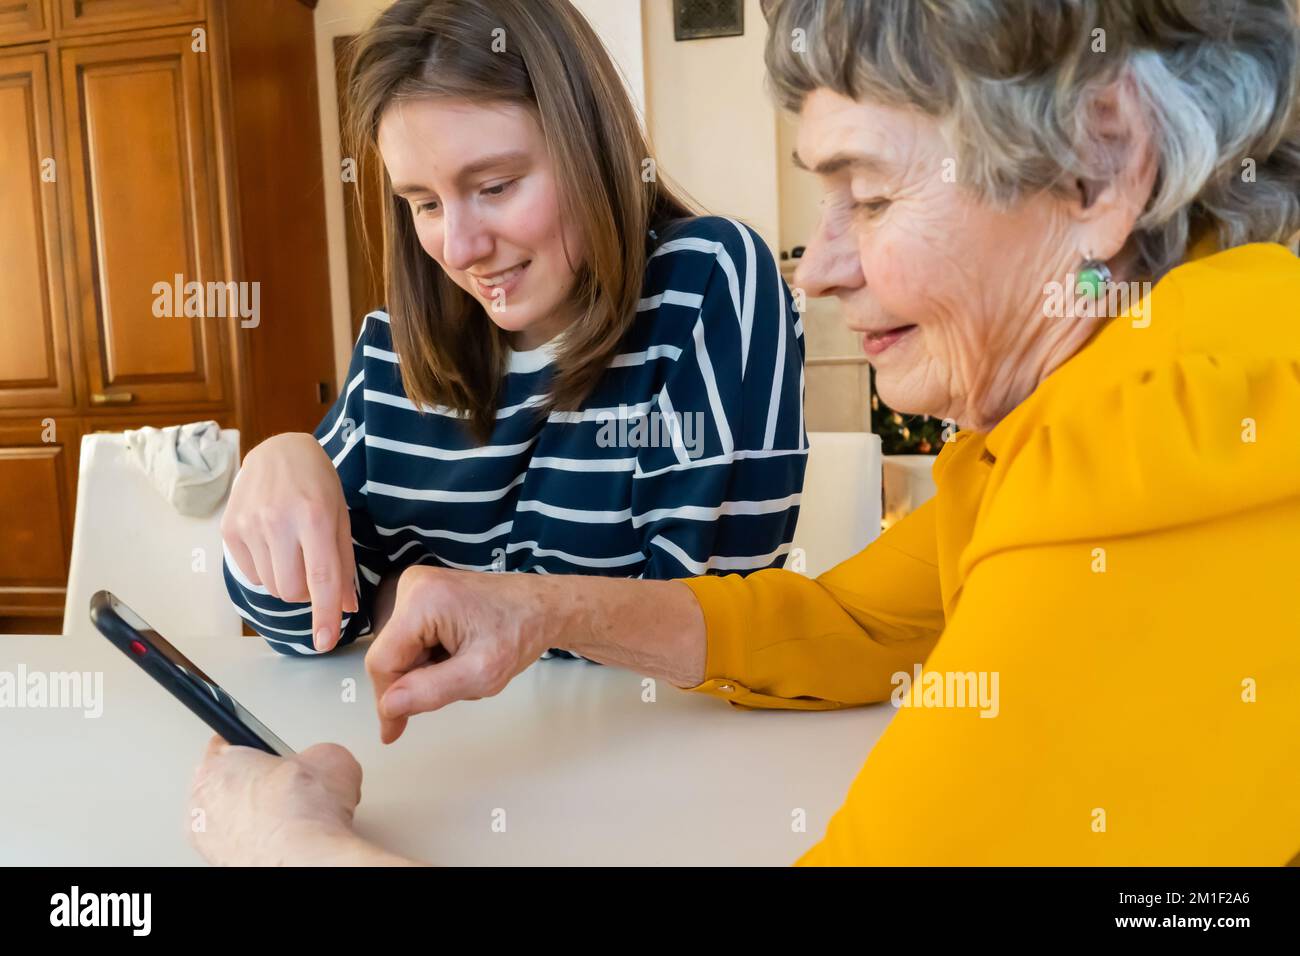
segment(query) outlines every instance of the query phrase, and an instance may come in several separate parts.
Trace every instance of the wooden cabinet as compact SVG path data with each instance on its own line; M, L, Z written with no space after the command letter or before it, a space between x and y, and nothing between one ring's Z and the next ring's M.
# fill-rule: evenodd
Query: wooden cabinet
M0 5L0 43L13 44L30 42L48 39L51 34L50 0L1 0Z
M275 431L313 429L333 398L333 370L312 0L0 0L0 439L0 629L38 630L61 615L74 512L80 437L90 432L209 419L240 430L245 450ZM238 309L258 306L252 320Z
M0 201L0 308L8 319L0 323L0 407L38 411L72 408L75 404L73 366L66 313L49 63L45 52L38 50L0 55Z
M75 508L76 474L81 433L76 419L50 418L40 422L17 424L0 423L0 514L4 515L4 546L0 548L0 619L61 615Z
M63 35L73 36L112 30L136 29L202 20L205 14L204 0L55 0L54 6L59 32Z
M189 33L63 49L62 64L67 152L67 184L71 197L76 290L72 313L85 345L87 383L92 410L140 405L221 403L223 396L220 316L207 316L208 295L199 296L205 315L186 317L184 286L194 281L201 289L224 276L216 257L214 152L202 58L192 53ZM226 301L214 294L214 306Z

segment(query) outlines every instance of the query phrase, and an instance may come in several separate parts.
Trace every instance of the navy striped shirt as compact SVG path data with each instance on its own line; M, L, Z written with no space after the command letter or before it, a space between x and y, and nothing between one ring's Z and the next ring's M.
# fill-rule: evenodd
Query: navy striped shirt
M370 610L380 578L417 563L458 569L583 574L660 579L781 567L794 535L807 452L803 418L803 340L801 323L769 249L751 229L728 218L704 217L680 221L661 230L650 250L638 313L615 358L579 410L537 413L546 400L555 342L529 352L510 352L495 428L487 445L477 445L458 412L444 407L417 409L403 392L387 314L366 315L341 395L315 433L338 472L351 518L360 612L343 616L341 645L370 632ZM312 654L310 605L281 602L247 579L226 553L225 582L240 614L282 653Z

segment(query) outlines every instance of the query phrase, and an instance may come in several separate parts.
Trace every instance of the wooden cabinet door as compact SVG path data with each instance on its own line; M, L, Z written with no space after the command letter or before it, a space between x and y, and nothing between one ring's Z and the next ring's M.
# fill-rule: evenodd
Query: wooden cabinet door
M207 419L183 411L175 413L155 412L143 415L117 417L109 416L83 419L83 434L117 433L145 427L164 428ZM238 427L233 411L221 411L210 416L223 429L234 429Z
M163 26L202 19L205 15L204 0L55 0L59 34L67 36L116 30Z
M0 55L0 211L0 359L0 407L49 411L75 405L72 364L65 301L57 191L58 169L52 139L51 95L46 54L40 50Z
M0 44L13 44L44 40L51 36L51 21L49 7L50 0L0 0Z
M206 54L193 52L187 34L63 48L62 55L69 190L72 197L77 307L86 360L90 410L115 413L144 406L217 404L224 399L222 347L226 318L207 315L206 308L227 310L224 297L202 295L201 315L185 314L185 289L190 282L205 288L220 281L211 101Z
M79 454L80 432L74 419L49 419L37 424L0 424L0 513L5 517L0 523L0 617L59 613L63 606L70 555L75 502L76 471Z

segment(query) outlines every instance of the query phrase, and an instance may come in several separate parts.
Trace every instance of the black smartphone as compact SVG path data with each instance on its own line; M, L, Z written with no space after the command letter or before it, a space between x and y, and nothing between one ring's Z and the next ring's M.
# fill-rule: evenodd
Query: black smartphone
M111 592L100 589L90 600L90 619L97 629L186 707L229 743L258 749L276 756L289 756L295 753L246 709Z

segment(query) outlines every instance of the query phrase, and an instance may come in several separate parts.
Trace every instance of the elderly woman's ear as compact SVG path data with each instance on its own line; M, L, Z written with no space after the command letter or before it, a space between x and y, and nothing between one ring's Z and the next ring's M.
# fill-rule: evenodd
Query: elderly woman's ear
M1080 259L1111 260L1120 254L1130 239L1152 196L1158 171L1157 153L1152 142L1150 123L1131 81L1125 78L1100 91L1092 101L1084 117L1084 149L1092 152L1087 158L1101 160L1098 166L1110 174L1104 179L1078 177L1068 185L1069 212L1075 224L1073 231Z

